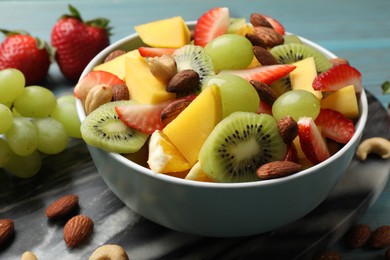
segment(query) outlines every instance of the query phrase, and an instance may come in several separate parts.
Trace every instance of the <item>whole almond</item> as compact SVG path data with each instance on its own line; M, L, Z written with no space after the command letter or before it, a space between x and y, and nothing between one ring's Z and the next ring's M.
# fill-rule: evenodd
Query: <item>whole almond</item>
M369 246L373 248L385 248L390 246L390 226L386 225L378 228L372 233L368 242Z
M104 63L112 60L126 53L126 51L122 50L116 50L112 52L105 58Z
M273 65L278 64L278 62L276 58L271 54L271 52L264 48L258 46L254 46L253 49L253 51L254 55L261 65L265 66L268 65Z
M0 246L4 244L11 238L14 233L14 224L13 220L9 219L0 219Z
M47 218L52 219L57 219L67 217L73 211L78 207L79 198L78 196L73 194L69 194L64 196L57 200L51 203L46 209L46 214Z
M297 163L290 161L273 161L260 166L257 170L257 176L261 179L271 179L278 178L290 175L295 173L301 170L301 165Z
M297 122L290 116L288 115L278 120L277 124L278 126L279 132L282 138L286 144L293 142L293 141L296 137L298 134L298 127Z
M355 224L347 233L345 239L346 246L350 248L358 248L364 246L370 237L372 232L371 231L370 227L366 224Z
M176 100L167 105L162 111L160 116L162 124L166 125L172 121L193 101L187 98L180 98Z
M179 94L188 93L198 88L200 83L200 79L199 74L195 71L191 69L187 69L181 71L174 75L167 85L166 90L169 92L177 93Z
M334 66L335 66L343 64L349 64L348 60L345 60L347 59L336 57L338 58L331 58L330 61L333 67Z
M267 46L265 42L259 37L254 34L247 33L246 35L245 33L245 37L250 41L253 46L259 46L257 47L267 48Z
M262 26L266 27L273 28L272 26L266 18L266 17L261 14L257 13L252 13L250 16L249 20L251 24L255 27L258 26Z
M272 105L277 98L277 93L273 88L266 84L262 82L255 80L250 80L250 82L254 87L256 90L260 98L260 100L265 102L269 105Z
M78 246L86 240L91 234L93 230L94 224L92 220L92 219L87 216L83 215L77 215L68 220L64 227L64 240L67 246L70 247L76 247Z
M256 26L258 27L254 27L254 34L260 38L264 41L267 47L271 48L277 45L283 44L284 40L283 36L281 35L273 29L268 27L260 26Z
M124 84L116 84L111 87L112 91L112 101L129 100L130 98L129 90L127 86Z

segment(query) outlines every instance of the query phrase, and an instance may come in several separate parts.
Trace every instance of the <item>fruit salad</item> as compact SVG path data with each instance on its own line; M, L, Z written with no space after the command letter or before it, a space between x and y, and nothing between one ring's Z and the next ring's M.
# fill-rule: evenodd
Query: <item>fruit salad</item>
M74 88L74 96L83 102L87 116L81 125L82 136L87 144L112 152L119 153L158 174L165 174L189 180L212 182L247 182L278 178L296 173L326 160L351 139L355 131L355 122L359 116L358 96L362 89L361 74L345 60L340 58L330 59L317 49L308 44L300 37L286 32L284 26L274 18L260 13L253 13L247 18L231 17L227 7L216 7L201 15L194 26L190 26L179 16L134 26L144 45L132 50L116 50L107 56L103 63L96 66L81 79Z

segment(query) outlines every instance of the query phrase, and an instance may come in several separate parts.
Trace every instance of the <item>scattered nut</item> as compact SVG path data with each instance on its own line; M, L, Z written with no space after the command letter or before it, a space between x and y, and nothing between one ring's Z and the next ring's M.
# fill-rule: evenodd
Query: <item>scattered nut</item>
M129 258L126 252L121 246L113 244L106 244L108 245L103 245L97 248L92 254L89 258L89 260L128 260Z
M254 55L261 65L265 65L263 66L269 65L273 65L278 64L278 62L276 58L266 49L258 46L254 46L253 49Z
M356 224L348 231L345 238L346 238L345 242L347 247L354 249L357 248L364 246L370 237L372 232L371 231L370 227L366 224Z
M374 138L369 138L363 141L359 146L357 150L356 155L359 159L363 161L367 158L368 154L375 154L379 155L382 159L386 159L390 158L390 141L384 138L380 137L372 137Z
M267 47L271 48L277 45L283 44L284 40L283 36L281 35L273 29L268 27L259 26L255 26L257 27L254 27L254 34L260 38L264 41Z
M105 58L104 63L112 60L126 53L126 51L122 50L116 50L112 52Z
M250 34L248 33L244 35L246 36L245 37L250 41L253 46L256 46L261 47L266 49L267 47L266 43L259 37L254 34Z
M128 100L130 99L130 95L128 87L124 84L116 84L111 87L112 91L112 101Z
M273 88L266 84L262 82L255 80L250 80L250 82L255 88L258 94L259 94L260 100L265 102L270 105L272 105L277 98L277 93Z
M77 215L73 217L68 221L67 222L64 227L64 240L67 246L70 247L76 247L86 240L91 234L93 230L94 223L90 217L83 215Z
M150 71L156 78L167 84L177 72L176 62L175 61L171 56L165 54L160 57L154 57L149 59Z
M56 219L65 217L70 215L69 214L78 206L79 197L78 196L73 194L69 194L69 195L64 196L50 204L46 209L46 214L47 218L52 219Z
M270 24L266 18L266 17L261 14L257 13L252 13L249 20L251 24L255 27L257 26L261 26L271 28L273 28L271 24Z
M35 254L29 251L27 251L23 253L21 259L22 260L38 260L38 259Z
M87 115L89 114L97 108L102 105L111 101L113 93L112 92L111 86L105 85L97 85L90 90L87 95L84 106L85 106L85 110Z
M368 242L369 246L373 248L385 248L390 246L390 226L386 225L387 226L382 226L377 228L372 234Z
M279 131L280 134L286 144L291 143L292 143L298 134L298 127L297 123L291 116L287 115L279 120L278 121L277 123Z
M330 59L330 61L333 67L334 66L335 66L343 64L349 64L348 60L342 58L336 57L338 58L334 58Z
M0 219L0 246L4 244L11 238L14 233L14 224L13 220L9 219Z
M192 101L191 99L185 98L180 98L168 104L162 111L160 116L162 124L166 125L169 123L179 115Z
M179 93L184 94L182 93L187 93L198 88L200 83L200 79L199 74L195 71L191 69L187 69L179 72L173 76L166 87L167 92Z
M257 176L261 179L272 179L287 176L297 172L301 170L301 165L297 163L290 161L273 161L260 166L257 170Z

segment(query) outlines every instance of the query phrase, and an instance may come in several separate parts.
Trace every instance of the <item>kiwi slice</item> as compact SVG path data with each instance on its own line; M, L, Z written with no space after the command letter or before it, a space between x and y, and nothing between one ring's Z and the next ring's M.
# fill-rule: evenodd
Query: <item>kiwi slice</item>
M284 44L293 43L302 43L301 39L296 35L292 34L286 34L284 35L283 36L284 40Z
M259 114L248 112L240 112L233 113L221 121L217 125L206 140L200 151L199 158L199 162L204 172L210 176L210 178L219 182L247 182L259 180L256 173L259 166L271 161L282 160L286 153L286 147L279 133L276 120L271 116L267 114Z
M279 63L286 64L290 64L309 57L314 57L315 62L317 71L319 73L323 72L329 69L332 65L330 61L324 54L312 47L304 44L296 43L288 43L273 47L270 51L278 61Z
M133 101L117 101L104 104L96 109L85 118L81 125L81 131L82 137L87 144L93 146L100 148L109 152L124 153L133 153L138 151L145 143L149 135L137 131L129 127L120 120L115 110L115 106L126 104Z
M291 81L289 76L285 76L287 77L283 77L273 82L270 86L276 91L278 96L279 96L287 92L288 91L292 90Z
M200 83L198 87L195 92L201 92L201 87L203 83L207 76L215 75L214 68L211 58L202 47L194 45L185 45L177 50L173 53L173 57L176 63L178 72L183 70L190 69L196 71L199 75Z

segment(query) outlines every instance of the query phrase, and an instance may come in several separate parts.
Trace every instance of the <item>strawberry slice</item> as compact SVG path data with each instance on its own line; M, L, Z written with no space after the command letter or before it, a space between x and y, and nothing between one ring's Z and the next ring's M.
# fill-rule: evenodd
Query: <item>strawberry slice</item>
M165 54L168 55L172 55L176 48L167 48L149 47L139 47L138 50L141 56L144 57L154 57L158 56L159 57Z
M198 20L194 30L194 44L204 47L205 45L213 39L227 32L230 22L229 10L225 7L217 7L210 10L203 14Z
M297 123L298 125L298 134L301 148L308 160L315 164L317 164L325 160L331 156L329 152L326 144L320 132L315 123L311 117L300 117Z
M317 90L326 91L336 91L340 89L349 85L354 85L356 93L360 93L362 90L362 78L361 74L357 69L353 67L348 64L341 64L335 66L320 74L314 79L313 84L313 89Z
M285 33L285 29L284 27L279 21L272 17L271 16L263 15L266 19L272 26L275 31L282 35L286 34Z
M156 104L141 104L134 102L128 104L117 106L115 108L119 118L124 123L130 127L146 134L152 134L155 130L159 130L163 129L164 125L161 121L160 117L162 109L172 101L169 101Z
M276 65L260 66L252 68L247 69L233 70L223 70L218 73L227 73L234 74L243 78L249 81L252 80L256 80L269 85L275 81L288 75L292 71L297 67L290 64L278 64Z
M321 127L322 135L335 141L344 144L348 142L352 137L354 135L355 129L353 122L341 113L335 110L331 109L321 109L319 114L315 120L317 126Z
M91 71L82 78L76 85L74 89L74 96L84 101L90 89L98 85L107 85L112 86L116 84L124 84L125 86L125 82L118 77L116 75L109 72L103 71Z

